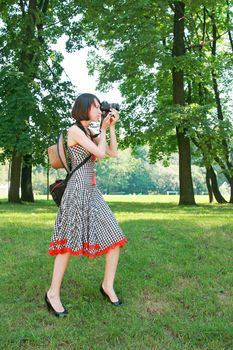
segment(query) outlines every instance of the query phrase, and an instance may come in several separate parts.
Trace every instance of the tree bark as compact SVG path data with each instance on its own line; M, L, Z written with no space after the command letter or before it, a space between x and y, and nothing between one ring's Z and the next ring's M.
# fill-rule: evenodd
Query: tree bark
M233 176L230 176L228 170L226 168L225 164L222 159L217 156L215 158L216 163L220 166L220 167L230 186L230 198L229 203L233 203Z
M213 200L213 195L218 203L227 203L227 202L221 194L219 190L217 179L217 177L214 170L212 166L211 165L209 166L205 166L206 168L206 184L208 192L209 198L209 200L210 204ZM196 147L200 149L201 153L202 153L203 159L204 164L208 163L207 162L206 156L199 142L193 138L192 137L192 141L196 146Z
M17 153L15 148L12 153L11 165L10 170L10 186L8 196L8 201L12 203L21 203L19 191L20 189L20 177L21 171L22 157L18 154Z
M223 173L225 176L230 186L230 198L229 203L231 203L232 205L233 201L233 176L230 176L224 167L223 169L222 167Z
M21 200L23 201L30 202L34 202L34 199L32 185L32 166L31 161L32 157L31 155L27 155L23 157L24 161L22 168L21 183Z
M230 28L230 9L229 0L226 0L227 6L227 17L228 33L229 39L232 51L233 53L233 40Z
M230 180L228 180L230 187L230 198L229 203L233 204L233 177L231 177Z
M225 155L225 161L224 168L221 166L224 171L223 171L229 183L230 187L231 196L230 197L230 203L233 203L233 177L228 174L232 172L233 167L232 158L231 154L230 154L227 140L224 137L222 140L222 145ZM213 87L215 98L217 110L217 116L220 121L223 121L224 119L220 96L217 79L216 74L214 70L212 70L212 77ZM214 13L210 16L212 23L213 42L212 49L212 54L215 58L216 55L217 43L217 27L216 25Z
M210 174L208 168L206 168L206 184L208 192L209 198L209 203L212 203L213 201L213 192L211 182Z
M191 168L190 140L186 135L185 129L181 131L179 126L177 126L176 131L179 153L179 171L180 193L180 199L179 204L195 204ZM173 32L174 36L173 47L173 56L181 56L185 54L184 31L184 18L185 4L179 0L174 3L174 23ZM172 71L173 87L173 105L184 105L185 98L184 93L184 74L182 70L177 71L174 67Z
M208 175L211 181L211 185L213 193L215 198L218 203L227 203L227 202L222 195L219 190L217 179L217 177L214 170L212 166L211 166L207 169Z
M47 166L47 200L49 200L49 192L50 194L49 189L49 185L50 181L49 178L50 174L49 167L49 163Z

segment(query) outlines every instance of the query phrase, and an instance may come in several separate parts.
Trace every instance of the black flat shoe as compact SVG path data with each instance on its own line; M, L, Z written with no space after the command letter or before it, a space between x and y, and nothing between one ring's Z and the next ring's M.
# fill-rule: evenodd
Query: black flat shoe
M121 306L122 304L122 302L119 298L118 301L114 302L113 303L107 294L106 294L101 284L100 289L100 291L103 296L108 299L108 300L112 305L117 306Z
M45 295L45 302L49 311L50 311L57 317L66 317L68 315L68 311L64 308L64 311L60 312L57 312L53 307L50 302L48 298L47 293Z

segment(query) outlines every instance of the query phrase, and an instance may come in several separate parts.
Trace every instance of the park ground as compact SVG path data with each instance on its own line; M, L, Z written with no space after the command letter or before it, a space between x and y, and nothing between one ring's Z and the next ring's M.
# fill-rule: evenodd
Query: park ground
M105 196L108 202L127 237L129 243L122 249L115 287L118 294L124 301L124 306L115 308L100 296L99 287L103 275L104 257L93 259L82 257L72 258L64 280L62 292L62 301L69 310L69 316L64 319L58 319L48 313L43 300L44 294L50 282L53 264L53 259L47 253L56 213L56 208L53 202L40 197L34 204L13 205L7 203L5 198L0 199L1 278L0 296L1 304L0 349L52 349L103 350L107 349L126 350L130 349L177 350L233 350L233 275L232 271L233 245L233 205L208 204L206 197L197 197L198 206L177 206L178 196Z

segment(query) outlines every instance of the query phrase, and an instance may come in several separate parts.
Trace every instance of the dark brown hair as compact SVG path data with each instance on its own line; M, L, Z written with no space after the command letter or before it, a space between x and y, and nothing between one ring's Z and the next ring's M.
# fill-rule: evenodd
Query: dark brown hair
M100 103L99 99L94 95L93 94L85 93L83 94L82 94L77 97L73 106L71 114L74 119L78 122L85 120L89 120L88 114L90 110L91 106L95 101L96 100Z

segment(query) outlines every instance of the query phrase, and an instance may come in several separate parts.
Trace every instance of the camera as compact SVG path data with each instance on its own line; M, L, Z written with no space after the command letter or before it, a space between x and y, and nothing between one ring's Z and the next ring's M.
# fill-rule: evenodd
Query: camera
M102 112L102 119L104 119L110 111L111 108L113 108L117 110L118 112L120 109L120 107L118 103L108 103L107 101L103 101L100 105L100 108Z

